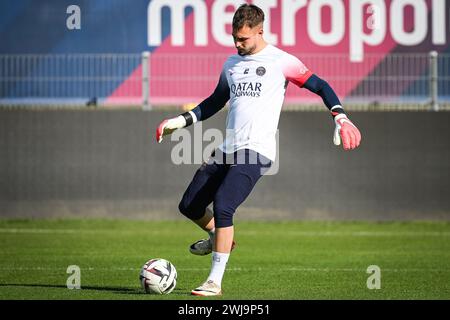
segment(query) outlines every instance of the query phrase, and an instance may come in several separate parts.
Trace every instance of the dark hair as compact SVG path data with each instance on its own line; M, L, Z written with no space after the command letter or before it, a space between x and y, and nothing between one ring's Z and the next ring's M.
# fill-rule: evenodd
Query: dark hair
M236 31L240 29L245 26L252 28L261 24L264 22L264 12L260 8L255 5L251 4L242 4L235 13L233 17L233 21L232 25L233 27L233 31Z

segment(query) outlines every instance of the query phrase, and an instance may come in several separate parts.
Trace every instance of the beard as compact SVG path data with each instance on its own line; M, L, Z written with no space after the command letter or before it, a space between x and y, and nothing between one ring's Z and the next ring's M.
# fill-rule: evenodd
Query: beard
M237 49L239 55L242 56L248 55L253 53L255 51L256 47L256 45L255 45L251 47L246 49L240 48L242 49Z

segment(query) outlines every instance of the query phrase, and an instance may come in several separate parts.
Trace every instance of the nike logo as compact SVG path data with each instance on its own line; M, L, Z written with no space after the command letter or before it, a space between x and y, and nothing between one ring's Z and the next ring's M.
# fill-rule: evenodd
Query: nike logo
M196 289L192 291L197 292L206 292L215 293L217 292L213 290L203 289Z

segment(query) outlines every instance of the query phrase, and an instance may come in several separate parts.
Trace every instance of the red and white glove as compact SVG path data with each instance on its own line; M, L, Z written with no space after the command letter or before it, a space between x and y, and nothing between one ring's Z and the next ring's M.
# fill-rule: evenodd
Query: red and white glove
M349 120L345 114L339 114L334 117L335 124L335 128L333 140L334 144L338 146L340 145L342 139L344 150L352 150L356 148L360 145L361 139L361 134L357 127Z
M171 133L177 129L182 128L186 126L186 118L181 115L178 116L170 119L166 119L160 123L156 130L156 142L161 143L163 139L163 136L171 134Z

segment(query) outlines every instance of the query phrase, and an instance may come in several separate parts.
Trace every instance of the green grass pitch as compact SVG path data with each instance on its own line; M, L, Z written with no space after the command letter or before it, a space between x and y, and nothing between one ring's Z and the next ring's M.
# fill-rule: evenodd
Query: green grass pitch
M235 238L237 245L230 258L223 284L224 295L220 299L431 299L450 299L450 222L387 222L383 223L365 222L256 222L236 221ZM0 299L206 299L190 296L190 290L202 283L209 273L210 256L195 256L189 253L188 246L196 240L205 237L205 233L187 221L146 221L103 219L42 219L4 220L0 221ZM178 284L172 294L161 296L144 294L138 280L139 270L146 260L157 257L165 258L174 264L178 272ZM81 290L68 290L65 284L70 274L66 273L68 265L78 265L81 271ZM369 265L378 265L381 272L381 288L368 290L366 280L372 275L366 272Z

